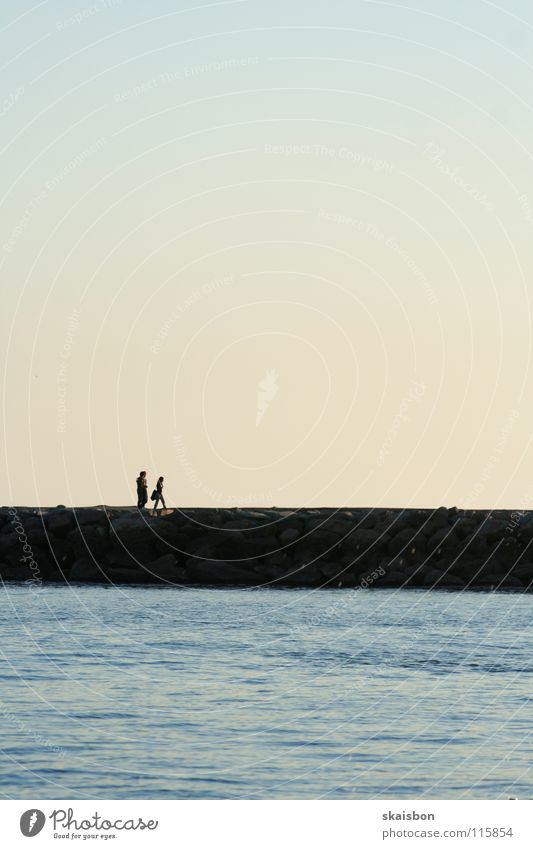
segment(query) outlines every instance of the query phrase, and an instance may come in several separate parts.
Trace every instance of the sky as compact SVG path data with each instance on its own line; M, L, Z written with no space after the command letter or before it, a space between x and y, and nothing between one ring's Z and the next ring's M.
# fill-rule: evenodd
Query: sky
M458 2L454 0L273 2L130 2L3 1L0 10L0 153L2 164L0 231L3 504L40 505L133 504L137 473L147 469L150 487L164 474L168 504L178 506L341 506L533 508L531 269L533 265L533 8L524 0Z

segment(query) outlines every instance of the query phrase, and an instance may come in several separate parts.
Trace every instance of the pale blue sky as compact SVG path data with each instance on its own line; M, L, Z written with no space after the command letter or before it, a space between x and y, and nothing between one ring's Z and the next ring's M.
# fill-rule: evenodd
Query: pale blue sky
M0 13L1 64L0 149L4 176L0 200L5 503L129 503L139 468L167 478L170 500L178 504L388 504L532 507L533 502L530 271L533 258L533 98L531 91L533 12L526 2L318 2L234 2L186 4L116 2L3 4ZM256 425L262 381L270 374L272 399Z

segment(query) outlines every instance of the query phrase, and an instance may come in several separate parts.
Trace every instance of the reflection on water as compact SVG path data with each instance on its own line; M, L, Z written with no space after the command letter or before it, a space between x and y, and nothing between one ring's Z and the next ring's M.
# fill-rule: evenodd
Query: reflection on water
M3 733L0 790L4 797L23 798L426 798L529 798L533 795L531 718L533 696L532 595L389 591L236 590L159 587L48 587L34 595L23 586L4 586L0 604L2 666L0 712Z

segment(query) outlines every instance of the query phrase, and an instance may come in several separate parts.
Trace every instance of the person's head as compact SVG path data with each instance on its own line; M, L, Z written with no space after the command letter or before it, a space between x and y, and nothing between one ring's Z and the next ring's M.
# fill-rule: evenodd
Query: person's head
M141 471L140 473L140 477L146 477L147 472L145 471Z
M162 476L159 477L159 482L163 482L164 481L164 477Z

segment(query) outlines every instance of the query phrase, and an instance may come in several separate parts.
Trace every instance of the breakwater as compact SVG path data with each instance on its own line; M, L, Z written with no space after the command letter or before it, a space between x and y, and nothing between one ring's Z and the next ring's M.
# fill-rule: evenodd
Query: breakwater
M533 513L520 510L467 510L441 507L437 509L335 508L286 509L278 508L189 508L139 512L132 508L102 506L91 508L48 508L6 507L0 508L0 574L3 581L26 582L31 589L49 582L84 582L114 584L168 583L178 585L263 586L354 588L388 588L395 587L531 591L533 587Z

